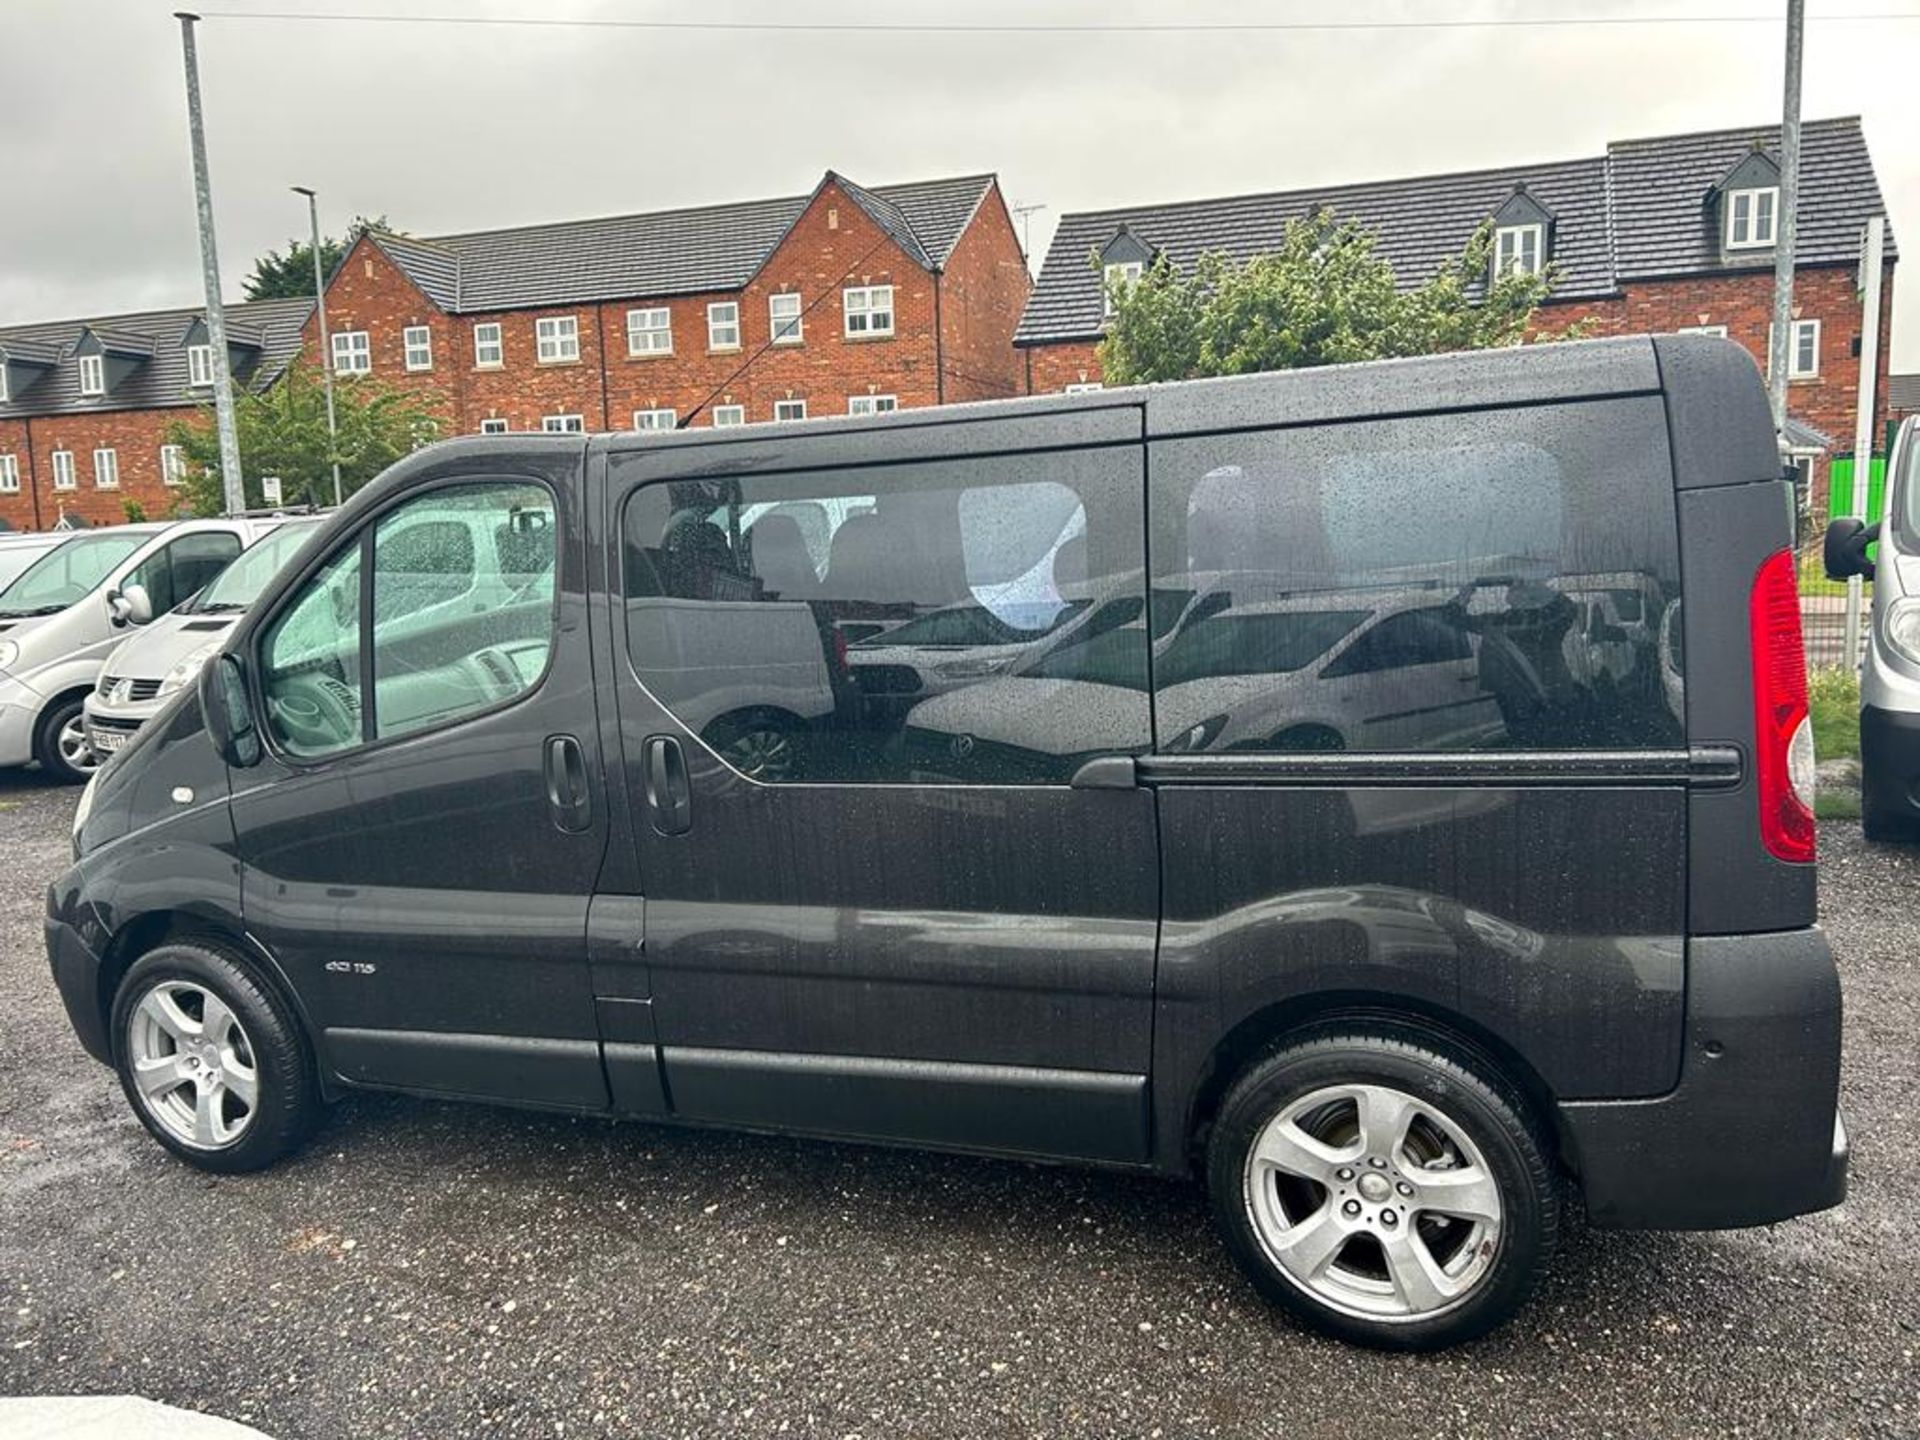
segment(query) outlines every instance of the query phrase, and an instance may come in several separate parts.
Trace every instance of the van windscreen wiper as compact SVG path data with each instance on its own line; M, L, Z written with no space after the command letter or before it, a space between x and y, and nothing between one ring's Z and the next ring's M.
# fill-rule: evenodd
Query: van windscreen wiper
M69 601L22 609L0 609L0 619L33 618L56 614L68 608Z

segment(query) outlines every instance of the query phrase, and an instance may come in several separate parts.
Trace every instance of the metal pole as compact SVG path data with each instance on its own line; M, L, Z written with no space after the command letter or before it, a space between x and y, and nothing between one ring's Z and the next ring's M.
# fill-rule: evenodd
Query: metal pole
M1885 218L1876 214L1866 224L1863 259L1863 315L1850 514L1865 520L1876 415L1875 395L1877 376L1882 287L1882 255L1885 239ZM1849 672L1859 669L1863 589L1861 576L1853 575L1848 580L1844 638L1844 659Z
M332 478L333 502L336 508L342 504L342 488L337 446L337 432L329 332L325 304L325 283L321 255L321 240L317 217L317 194L312 188L293 185L292 190L307 197L310 215L310 245L313 261L318 330L318 354L323 377Z
M212 354L215 404L225 505L229 515L246 509L238 442L216 246L210 185L204 137L194 26L200 17L188 12L174 13L181 25L208 336Z
M1781 141L1780 212L1776 219L1774 296L1767 371L1770 403L1776 431L1783 441L1787 418L1787 400L1800 160L1800 123L1804 29L1804 0L1788 0Z

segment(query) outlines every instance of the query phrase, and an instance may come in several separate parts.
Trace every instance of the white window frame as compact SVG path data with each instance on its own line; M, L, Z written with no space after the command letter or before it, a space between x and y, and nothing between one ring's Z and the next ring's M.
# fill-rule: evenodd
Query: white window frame
M370 336L367 330L335 331L331 337L332 359L335 374L348 376L369 374L372 370Z
M1788 360L1788 378L1792 380L1816 378L1820 373L1821 320L1817 319L1791 321ZM1800 362L1802 336L1807 337L1810 349L1811 363L1803 369Z
M1731 190L1726 195L1725 249L1770 249L1776 243L1779 219L1780 191L1778 185ZM1760 230L1761 202L1763 197L1768 199L1765 233Z
M670 355L673 351L670 307L661 306L629 309L626 314L627 351L630 359L656 355Z
M214 372L211 344L198 344L187 347L189 388L206 388L214 385Z
M1543 223L1533 222L1525 224L1498 226L1495 235L1495 276L1502 276L1514 272L1536 276L1544 268L1545 228Z
M897 396L890 394L868 394L851 396L848 403L848 415L853 416L868 416L895 412L898 408Z
M9 384L6 365L0 362L0 403L10 403L10 398Z
M432 354L432 336L430 327L425 325L405 326L402 334L405 371L413 373L431 371L433 367Z
M713 405L711 425L716 428L722 428L746 425L745 406L736 404Z
M1819 375L1821 321L1817 319L1793 320L1790 324L1790 341L1788 349L1788 380L1816 379ZM1799 367L1800 341L1803 335L1811 336L1813 368L1803 369ZM1775 327L1770 322L1768 329L1765 368L1771 373Z
M792 423L808 419L806 399L780 399L773 402L773 420L777 423Z
M90 354L78 356L79 391L83 397L97 397L105 394L104 354Z
M679 418L676 410L669 408L644 408L635 410L632 414L632 428L636 431L651 431L672 430L677 427Z
M0 452L0 494L18 494L20 490L19 468L17 457L11 452Z
M159 448L160 473L163 484L170 488L177 488L186 482L186 460L184 448L177 444L165 444Z
M77 480L73 452L68 449L56 449L51 453L52 487L56 492L71 492L77 490Z
M1104 265L1102 275L1102 318L1111 318L1114 312L1113 299L1117 287L1138 283L1144 276L1144 261L1111 262Z
M567 413L546 416L542 418L541 427L543 433L562 433L567 434L584 433L584 416L578 413Z
M488 417L481 420L477 432L484 435L493 435L510 433L510 422L504 417Z
M504 338L503 327L500 322L477 322L473 328L474 359L475 369L499 369L504 367Z
M1675 333L1683 335L1701 335L1724 339L1728 338L1728 327L1724 324L1702 324L1677 327Z
M734 351L741 349L742 341L740 321L740 307L737 301L709 302L707 311L708 347L710 351ZM727 334L731 335L731 339L722 339Z
M1070 383L1064 387L1064 394L1080 394L1097 392L1104 389L1103 382L1083 382Z
M569 315L537 317L535 321L536 363L545 365L578 363L580 356L578 317Z
M118 466L117 448L101 447L93 450L92 459L94 485L97 490L116 490L120 488Z
M770 293L768 302L771 344L784 346L804 344L804 326L802 296L796 291ZM790 306L790 313L781 314L781 306Z
M892 337L895 333L894 287L890 285L869 285L843 288L843 333L847 339L875 339ZM884 315L884 325L877 323Z

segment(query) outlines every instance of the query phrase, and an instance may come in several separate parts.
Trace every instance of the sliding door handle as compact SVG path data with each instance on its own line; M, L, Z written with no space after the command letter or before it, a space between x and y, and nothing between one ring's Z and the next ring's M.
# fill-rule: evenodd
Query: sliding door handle
M677 740L667 736L652 736L646 741L644 767L646 800L654 830L663 835L678 835L687 832L691 821L691 796L683 751Z
M556 735L548 738L545 749L545 778L550 808L555 825L567 833L580 833L592 828L591 792L583 750L577 738L571 735Z

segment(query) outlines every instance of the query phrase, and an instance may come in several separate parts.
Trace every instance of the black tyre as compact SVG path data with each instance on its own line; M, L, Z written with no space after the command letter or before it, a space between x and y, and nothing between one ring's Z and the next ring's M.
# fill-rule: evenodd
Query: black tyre
M84 695L77 695L54 703L41 717L35 736L34 754L44 772L54 779L71 784L85 783L99 764L86 737L84 723Z
M323 1110L311 1052L302 1028L278 995L239 956L215 944L190 940L159 946L132 965L115 996L111 1027L116 1067L130 1105L155 1138L175 1155L204 1170L233 1174L262 1168L296 1150L311 1133Z
M798 728L793 718L776 711L753 711L721 718L710 725L704 737L713 750L737 772L762 783L779 783L795 779L799 773Z
M1237 1262L1266 1297L1314 1329L1357 1344L1399 1350L1435 1350L1482 1335L1512 1315L1525 1301L1555 1244L1560 1197L1545 1145L1519 1097L1463 1056L1444 1053L1433 1041L1384 1028L1345 1028L1300 1036L1251 1065L1227 1094L1209 1139L1206 1170L1215 1220Z

